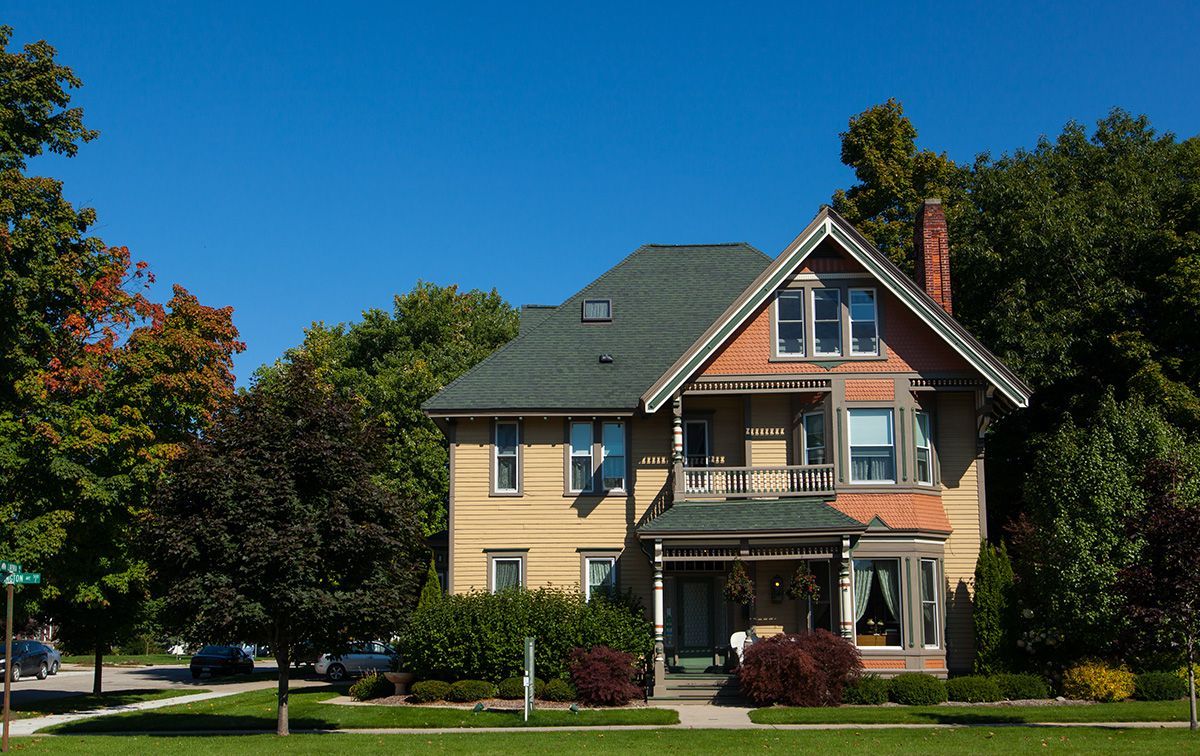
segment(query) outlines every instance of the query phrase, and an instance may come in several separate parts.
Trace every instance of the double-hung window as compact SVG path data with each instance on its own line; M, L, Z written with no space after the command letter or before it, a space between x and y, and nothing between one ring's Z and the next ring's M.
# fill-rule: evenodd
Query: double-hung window
M813 289L813 316L814 354L821 356L842 355L841 336L841 314L840 289L834 288Z
M939 618L937 585L938 581L938 565L935 559L921 559L920 564L921 606L923 645L927 648L936 648L939 644Z
M825 464L827 460L826 453L825 417L823 412L814 412L803 415L803 445L804 455L803 464L810 465Z
M602 595L611 596L616 591L616 573L614 557L587 557L585 561L586 584L585 591L585 598L590 601L595 595Z
M805 355L804 306L803 291L781 291L777 296L776 305L776 354L781 355Z
M917 411L914 415L914 435L915 447L916 479L918 483L932 485L933 481L930 435L930 417L928 413Z
M876 295L875 289L863 289L849 289L850 355L875 355L879 353L878 325Z
M570 427L570 484L569 491L574 492L590 492L593 488L593 422L571 422Z
M491 563L491 592L496 593L506 590L523 586L523 559L519 557L493 557Z
M851 483L895 483L895 462L893 412L889 409L852 408L848 410L849 422L849 438L851 462Z
M625 426L623 422L603 422L602 427L602 483L605 490L612 490L623 491L626 486Z
M498 493L519 493L519 427L517 421L496 421L494 431L494 490Z

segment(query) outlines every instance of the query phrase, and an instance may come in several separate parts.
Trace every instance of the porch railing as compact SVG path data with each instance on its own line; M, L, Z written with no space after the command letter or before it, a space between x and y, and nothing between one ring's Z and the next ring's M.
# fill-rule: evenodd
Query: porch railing
M683 467L683 482L684 494L691 498L745 498L749 497L832 494L834 490L834 466L830 464L762 467L719 467L687 466Z

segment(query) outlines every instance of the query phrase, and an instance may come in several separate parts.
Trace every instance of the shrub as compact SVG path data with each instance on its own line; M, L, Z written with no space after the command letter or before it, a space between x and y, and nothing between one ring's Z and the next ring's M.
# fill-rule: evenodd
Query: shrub
M897 675L889 683L889 695L892 701L901 704L919 706L935 705L945 702L948 697L946 685L942 680L925 673L910 672Z
M1122 668L1115 668L1099 662L1086 662L1066 670L1063 675L1062 684L1064 696L1070 699L1099 701L1106 702L1130 698L1134 692L1134 677L1132 673Z
M450 684L446 682L438 680L422 680L413 684L410 689L410 696L413 701L419 703L427 703L445 700L450 689Z
M977 651L974 664L975 672L982 674L993 674L1003 670L1013 655L1015 644L1014 572L1005 545L993 546L984 541L981 546L975 572L975 590L973 600L973 613Z
M981 676L964 676L951 679L946 684L946 689L949 700L958 702L981 703L1000 701L1003 696L1000 689L994 679Z
M565 679L558 678L550 680L546 683L542 697L544 700L554 702L563 702L574 701L576 698L576 692L573 686Z
M1134 697L1140 700L1155 701L1177 700L1188 696L1188 687L1185 679L1181 679L1177 673L1171 672L1146 672L1137 675L1134 679Z
M349 690L349 695L357 701L361 701L388 696L393 694L395 690L394 684L390 682L381 674L377 672L372 672L360 678L352 684Z
M642 696L642 692L633 681L635 671L633 655L602 646L587 650L578 647L572 652L570 665L572 682L579 700L589 705L610 706L626 705L631 700Z
M652 628L640 604L628 593L586 602L578 591L545 588L534 590L511 590L494 594L478 592L445 596L415 609L398 645L406 667L423 679L481 679L497 682L522 673L525 637L536 637L538 669L547 679L567 676L570 651L577 646L588 648L602 645L631 654L639 661L647 658L653 648Z
M504 680L498 686L498 697L502 699L511 700L520 700L524 698L525 693L523 677L512 677ZM534 678L534 693L536 698L541 698L544 692L545 684L541 679Z
M849 683L844 689L842 700L846 704L869 705L880 705L888 702L889 681L872 674L864 675Z
M1021 700L1044 699L1049 698L1050 692L1047 683L1039 675L1029 674L1000 674L992 677L998 687L1002 696L1008 700Z
M857 649L846 641L824 630L796 635L779 635L756 642L748 647L738 673L742 693L756 705L783 704L797 706L835 706L841 703L845 686L861 675L861 662Z
M497 691L495 685L489 682L480 680L460 680L451 685L446 695L446 700L454 702L472 702L495 697Z

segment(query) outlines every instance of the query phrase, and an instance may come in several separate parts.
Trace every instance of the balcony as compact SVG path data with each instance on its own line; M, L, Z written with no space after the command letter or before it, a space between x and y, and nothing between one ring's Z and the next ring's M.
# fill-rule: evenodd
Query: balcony
M731 467L692 465L682 467L682 492L690 499L712 499L831 495L835 492L834 464L810 465Z

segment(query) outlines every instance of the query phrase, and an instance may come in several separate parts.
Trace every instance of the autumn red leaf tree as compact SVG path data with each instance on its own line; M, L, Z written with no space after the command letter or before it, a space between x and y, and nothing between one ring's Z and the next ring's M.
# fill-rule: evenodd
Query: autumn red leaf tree
M44 575L42 588L22 591L21 614L58 623L67 644L96 651L95 693L101 690L101 657L113 639L138 618L149 587L149 571L138 547L137 526L158 477L186 439L207 425L216 409L233 396L232 356L242 349L230 308L208 308L179 285L165 305L151 300L152 276L145 262L134 262L128 248L109 246L88 231L97 220L93 208L75 208L63 195L61 182L28 173L28 160L48 151L69 156L98 133L84 126L82 110L70 107L70 90L82 84L71 69L56 62L54 48L42 41L9 52L12 28L0 27L0 198L0 521L0 554Z

